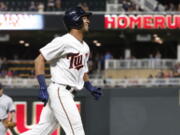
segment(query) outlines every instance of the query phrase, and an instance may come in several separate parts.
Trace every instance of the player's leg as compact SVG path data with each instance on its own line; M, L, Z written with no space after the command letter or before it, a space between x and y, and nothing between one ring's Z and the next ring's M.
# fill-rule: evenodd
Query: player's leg
M49 106L49 101L46 106L43 109L41 113L40 120L38 124L34 126L33 127L32 129L28 131L21 134L22 135L48 135L54 131L58 126L59 125L52 112L51 108Z
M51 106L55 116L58 121L64 130L66 134L67 135L85 135L81 119L80 114L76 105L73 99L73 97L71 93L64 87L66 86L58 85L55 90L54 88L52 93L52 90L51 92L52 96L54 100L49 103L51 103L50 106Z
M4 126L2 122L0 122L0 135L6 135L6 132L7 130Z

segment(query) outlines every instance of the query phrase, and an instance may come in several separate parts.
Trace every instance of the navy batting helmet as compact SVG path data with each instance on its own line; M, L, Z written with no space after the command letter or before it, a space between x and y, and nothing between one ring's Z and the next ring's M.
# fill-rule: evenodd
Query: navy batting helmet
M64 17L64 22L65 24L68 29L69 30L73 28L75 29L79 29L81 28L83 23L82 18L84 16L88 16L88 17L92 15L93 14L89 12L85 12L81 7L74 7L76 8L71 8L66 11Z

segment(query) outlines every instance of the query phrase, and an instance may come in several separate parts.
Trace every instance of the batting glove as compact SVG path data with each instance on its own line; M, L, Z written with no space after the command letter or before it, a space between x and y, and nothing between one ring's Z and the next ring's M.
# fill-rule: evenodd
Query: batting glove
M101 88L99 88L92 86L92 84L88 81L87 80L84 84L84 86L90 93L91 91L91 95L94 96L95 100L100 100L98 99L102 96L102 92Z
M37 79L39 83L39 95L38 96L39 100L41 100L44 104L44 106L46 106L49 96L48 97L47 86L45 80L45 79L44 75L39 75L38 74Z

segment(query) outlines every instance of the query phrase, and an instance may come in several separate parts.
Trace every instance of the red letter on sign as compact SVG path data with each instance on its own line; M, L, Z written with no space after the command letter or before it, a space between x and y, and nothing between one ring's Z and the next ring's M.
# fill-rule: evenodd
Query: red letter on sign
M129 19L130 19L129 28L134 29L137 24L137 28L142 28L141 17L142 16L136 16L138 17L131 15L130 14Z
M31 129L30 127L31 125L27 125L27 102L15 102L16 110L16 118L17 126L14 128L14 132L16 132L16 134L19 134ZM32 112L30 113L34 114L32 116L32 125L35 124L37 124L38 123L40 119L40 115L43 108L43 106L42 102L33 102ZM58 129L51 134L53 135L60 135L60 131L58 127ZM79 110L80 110L80 102L76 102L76 104ZM6 135L13 135L9 129Z
M167 22L167 27L170 29L176 29L177 28L176 23L174 16L169 15L168 14L166 18Z
M15 103L16 107L16 117L17 125L14 129L17 134L22 133L28 130L30 130L30 128L27 124L27 103L25 102L17 102ZM39 120L40 114L42 110L43 106L44 105L40 102L34 102L32 112L32 114L36 114L32 116L32 119L33 123L31 124L36 124ZM59 135L59 130L57 130L51 135Z
M105 15L104 25L105 29L111 29L114 28L112 29L116 28L116 20L117 16L115 16Z
M118 21L118 28L123 29L127 28L129 24L129 18L126 16L119 16L118 19L117 23Z
M148 16L144 16L143 21L144 19L144 29L152 29L153 28L152 24L154 23L152 23L153 17L150 15L146 15Z
M158 15L154 17L154 21L155 29L162 28L160 29L165 29L166 28L165 23L165 17L162 15Z

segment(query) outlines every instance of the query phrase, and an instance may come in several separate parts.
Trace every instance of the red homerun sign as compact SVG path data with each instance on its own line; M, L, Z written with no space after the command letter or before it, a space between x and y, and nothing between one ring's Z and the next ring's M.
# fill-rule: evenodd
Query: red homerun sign
M139 29L180 29L180 15L136 15L138 16L132 15L105 15L104 21L104 25L105 29L136 29L134 28Z

